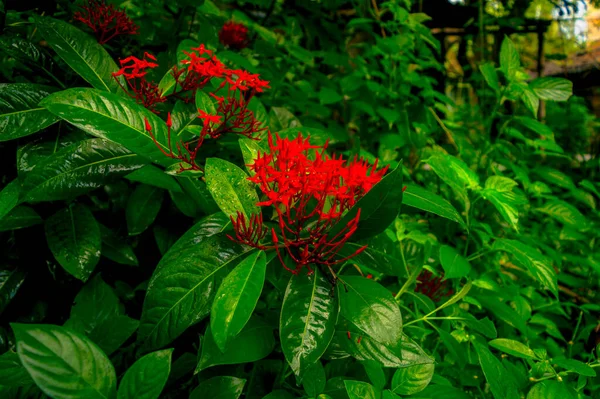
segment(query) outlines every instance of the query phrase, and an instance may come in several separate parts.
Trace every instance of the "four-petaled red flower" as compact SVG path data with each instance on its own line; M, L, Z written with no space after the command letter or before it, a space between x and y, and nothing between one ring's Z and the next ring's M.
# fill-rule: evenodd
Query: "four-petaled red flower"
M360 211L344 226L338 225L344 213L352 208L386 173L387 167L376 171L376 165L368 165L363 159L344 160L340 157L330 157L324 153L328 145L316 146L311 144L308 138L304 139L301 134L294 140L282 139L277 135L276 140L269 134L270 153L259 153L253 164L248 166L254 175L248 179L256 183L265 196L264 200L257 204L261 206L273 206L277 215L277 227L270 229L272 243L266 246L259 241L266 236L262 223L262 218L254 217L247 223L243 213L232 219L236 235L230 239L261 249L275 248L282 264L288 270L297 275L305 266L312 273L312 265L322 265L327 267L335 279L333 266L361 253L367 246L362 247L349 255L343 256L339 254L345 244L356 231L360 218ZM292 269L286 265L282 253L286 253L296 266Z
M224 24L219 33L219 41L224 45L228 47L240 50L248 46L249 42L248 29L245 25L233 21L229 21Z
M443 280L443 275L442 277L438 276L439 277L434 276L430 271L426 270L421 273L417 279L417 283L415 291L423 294L427 296L435 302L437 302L444 298L453 295L453 290L448 288L448 280Z
M127 15L124 11L118 10L112 5L106 4L105 0L88 0L86 5L81 6L82 11L79 11L74 14L74 18L85 24L93 30L100 44L105 44L116 36L128 34L138 34L138 27Z

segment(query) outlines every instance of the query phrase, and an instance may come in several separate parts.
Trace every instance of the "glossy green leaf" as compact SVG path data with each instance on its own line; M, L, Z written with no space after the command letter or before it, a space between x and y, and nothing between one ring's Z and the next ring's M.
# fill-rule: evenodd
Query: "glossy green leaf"
M382 365L375 361L371 360L368 360L361 362L369 379L374 386L378 389L383 389L387 384L387 377L383 369Z
M171 115L171 119L172 123L171 132L172 140L175 141L179 137L180 139L183 134L185 130L194 122L198 120L198 111L194 104L183 102L185 101L178 100L173 108Z
M217 111L215 105L215 101L207 94L201 90L196 91L195 101L196 109L201 110L211 115L216 115Z
M422 365L415 365L408 367L398 369L394 374L391 385L393 392L402 395L412 395L425 389L433 377L435 366L432 364L424 364Z
M33 67L39 68L48 74L55 66L53 60L52 60L41 47L31 41L6 31L5 31L0 38L0 49L13 58L29 63Z
M125 178L129 180L153 186L178 193L183 193L181 187L174 178L165 173L163 170L153 165L146 165L126 175Z
M31 208L24 206L17 206L0 220L0 232L4 231L15 230L30 227L42 223L43 221L39 215Z
M5 186L4 186L0 192L0 221L8 214L17 206L19 202L20 190L20 183L18 180L14 180Z
M239 143L246 169L251 177L254 173L250 170L249 166L253 164L258 157L258 153L263 154L268 152L261 143L261 141L253 140L245 137L239 138Z
M0 315L3 312L16 295L27 277L26 269L22 267L12 267L2 266L0 269Z
M189 399L202 399L206 398L223 399L237 399L241 396L246 380L238 378L225 376L219 376L204 381L195 389L191 392Z
M35 22L43 37L56 52L72 69L95 88L106 91L115 92L121 90L119 83L111 74L119 70L117 65L105 49L92 37L66 22L48 17L38 17Z
M100 187L126 174L143 166L147 162L141 157L132 153L120 145L103 139L89 139L65 148L46 158L28 174L23 183L23 189L25 200L31 202L52 201L72 198Z
M401 255L396 252L396 243L390 241L386 234L381 234L368 240L364 240L357 243L346 243L338 253L338 257L343 258L351 255L355 253L366 245L368 246L357 255L351 258L351 262L377 271L392 276L403 276L405 272L402 266Z
M314 273L309 276L304 273L292 276L286 290L281 311L280 328L280 337L282 349L286 359L294 372L299 376L321 357L327 348L333 336L338 315L338 305L337 298L332 295L332 285L319 268L313 268Z
M403 205L409 206L435 214L458 223L466 229L466 224L456 209L447 201L441 197L419 186L409 183L403 197Z
M207 187L215 201L221 210L229 216L237 216L237 212L241 212L248 220L252 214L260 214L260 208L256 205L259 201L256 191L252 183L248 181L248 177L245 172L235 165L227 161L216 158L209 158L206 162L205 174Z
M275 346L275 340L272 327L260 319L252 317L241 332L235 337L230 340L224 353L218 348L214 340L210 327L207 330L201 345L201 351L198 364L196 368L196 373L213 366L231 364L235 364L255 362L269 355L273 350Z
M144 232L154 221L160 210L164 196L163 190L159 188L143 184L137 187L130 197L127 203L126 214L126 218L129 235L138 235Z
M540 99L552 101L567 101L571 96L573 92L573 83L568 79L552 77L544 77L533 80L528 86L533 90Z
M266 254L262 251L258 251L249 255L224 279L216 294L212 307L210 324L214 340L223 353L229 341L242 331L252 314L262 291L265 279L266 267Z
M159 351L150 353L139 359L127 370L120 383L117 395L117 399L158 399L167 381L171 367L171 361L172 349Z
M46 238L50 249L58 262L64 269L75 277L85 282L89 278L100 258L101 240L100 229L91 212L85 206L77 204L62 209L47 219L45 223Z
M99 90L86 88L74 88L51 94L39 104L54 114L86 132L92 135L118 143L133 152L163 166L168 166L172 164L173 160L165 156L161 150L169 153L166 123L155 114L127 98ZM153 138L145 129L145 119L147 119L152 129Z
M16 83L12 84L0 84L0 142L14 139L26 136L42 130L59 120L58 118L39 105L40 101L46 97L57 89L48 86L25 83Z
M547 258L535 249L527 245L515 240L499 239L494 242L493 248L496 250L501 250L513 255L515 262L519 265L526 268L534 278L557 295L558 291L558 286L556 273L551 264L548 258Z
M138 336L138 340L148 350L159 348L169 343L189 327L201 320L209 314L213 299L219 284L229 270L246 257L249 250L231 241L221 233L229 221L222 213L205 218L193 227L176 242L163 257L157 267L150 281L144 304Z
M577 360L573 359L553 359L553 363L569 371L572 371L582 376L591 377L596 377L597 374L595 370L587 364Z
M317 361L310 366L304 373L302 377L302 385L306 394L310 397L316 397L324 391L326 384L326 373L321 361Z
M519 399L520 397L516 386L513 379L509 376L508 372L502 364L486 347L479 343L475 343L474 346L478 356L480 364L491 391L495 399Z
M479 186L479 178L477 174L471 170L465 162L458 158L444 153L436 153L426 161L437 175L446 183L456 190L461 191L466 188L471 189L477 189Z
M471 266L467 259L460 255L456 249L447 245L440 246L440 261L444 271L444 278L446 279L461 278L467 276L471 270Z
M9 350L0 356L0 386L26 386L34 383L26 369L22 365L17 354Z
M572 388L568 387L565 382L554 381L552 380L548 380L540 382L533 386L527 395L526 399L574 399L578 398L577 393L572 390Z
M508 339L500 338L490 341L488 344L492 347L506 353L520 358L528 359L535 359L536 357L534 351L525 345L520 342L514 340Z
M345 380L344 382L349 399L379 399L381 394L376 388L369 384L365 382L359 381Z
M343 276L341 281L337 286L340 303L340 312L343 317L355 325L367 335L385 345L394 345L401 340L402 324L402 319L399 308L391 292L375 281L358 276Z
M177 179L183 189L184 193L188 194L200 210L205 214L210 215L219 212L220 210L210 193L205 182L200 179L180 176Z
M553 200L548 202L547 202L541 207L534 209L537 211L546 214L560 222L566 225L575 226L579 228L585 228L588 223L588 219L576 208L572 205L564 201L558 200Z
M400 166L389 173L364 196L348 211L332 229L329 235L333 236L343 229L360 211L360 219L357 230L352 236L352 241L373 237L383 232L396 218L401 208L403 197L403 182L402 167Z
M114 397L116 389L116 377L114 368L107 356L92 342L84 336L62 327L51 325L21 324L11 324L15 334L17 351L19 359L39 388L52 398L61 399L105 399Z
M520 67L520 59L519 54L512 40L507 36L503 40L501 45L500 56L500 67L507 77L511 80L515 77L517 71Z
M138 260L132 248L128 245L126 241L111 230L103 225L99 223L102 245L101 255L119 264L137 266L138 264Z

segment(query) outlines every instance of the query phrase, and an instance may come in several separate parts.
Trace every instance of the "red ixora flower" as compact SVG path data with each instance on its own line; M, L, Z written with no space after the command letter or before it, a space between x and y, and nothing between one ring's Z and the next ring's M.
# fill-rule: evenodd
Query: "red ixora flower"
M453 290L448 288L448 280L443 281L443 276L439 277L435 277L430 271L426 270L421 273L417 279L417 285L415 291L423 294L427 296L435 302L439 301L446 297L453 295Z
M151 54L145 52L142 60L132 55L120 61L121 69L113 74L113 76L122 88L127 93L138 102L154 112L154 108L158 103L165 102L167 99L161 95L161 92L157 84L146 79L147 70L157 67L156 58ZM126 89L118 78L119 76L123 76L131 92Z
M344 226L337 226L344 213L350 209L381 179L388 169L375 170L377 165L369 165L362 159L354 158L350 162L338 157L330 157L325 154L326 144L322 146L311 145L309 139L299 135L295 140L276 138L269 134L270 153L259 154L249 169L255 174L248 179L257 184L266 197L259 206L273 206L277 214L277 226L270 230L271 244L265 245L260 242L270 232L263 225L262 216L253 215L248 222L242 213L232 220L236 235L230 238L241 243L261 249L275 248L281 262L286 269L297 275L305 266L312 273L311 265L325 265L335 278L332 266L345 261L361 253L367 246L362 247L350 255L342 256L338 254L356 230L360 219L360 209L351 221ZM286 253L297 266L288 268L281 253Z
M75 13L74 18L85 24L93 30L100 44L105 44L116 36L128 34L133 35L138 33L138 27L123 10L118 10L112 5L106 4L105 0L87 0L87 4L80 7L82 10Z
M249 42L248 32L248 28L243 24L232 21L227 21L223 26L219 32L219 41L224 45L236 49L240 50L248 46Z

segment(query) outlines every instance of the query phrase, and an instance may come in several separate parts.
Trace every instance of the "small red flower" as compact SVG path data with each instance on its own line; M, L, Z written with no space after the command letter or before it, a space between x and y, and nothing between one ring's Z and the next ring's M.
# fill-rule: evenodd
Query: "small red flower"
M426 270L421 273L417 279L417 285L415 291L423 294L427 296L435 302L439 301L446 297L453 295L453 291L448 288L448 281L446 280L442 281L443 277L435 277L430 271Z
M93 30L100 44L105 44L116 36L128 34L133 35L138 33L138 27L127 15L124 11L118 10L112 5L107 5L105 0L87 0L87 4L80 7L83 11L79 11L74 14L75 19L85 24Z
M229 21L224 24L219 33L219 41L224 45L228 47L240 50L248 46L249 42L248 29L245 25L231 21Z
M157 67L156 58L151 54L145 52L142 60L134 56L129 56L120 61L121 69L113 74L113 76L125 92L126 92L139 103L143 104L147 108L156 113L154 107L159 103L167 101L167 99L161 95L161 92L157 84L146 79L147 70L152 69ZM131 92L126 89L118 78L119 76L123 76Z
M199 115L198 117L202 120L204 124L208 124L212 123L215 124L219 124L221 121L221 116L215 115L211 115L202 110L198 110Z
M277 214L277 227L271 228L272 245L263 245L257 237L263 237L267 235L262 230L262 219L254 218L249 222L254 224L253 231L262 231L250 238L243 228L246 223L243 215L239 214L236 219L232 219L236 232L236 241L261 249L274 248L285 268L295 274L305 267L312 273L311 265L325 265L335 277L331 267L361 253L367 246L362 247L352 254L344 257L337 255L356 230L360 219L360 211L344 226L336 226L344 214L386 174L387 168L376 171L376 165L368 166L364 160L355 158L351 162L325 155L326 146L314 146L300 135L295 140L281 139L278 135L276 140L269 134L270 153L260 154L249 167L254 174L249 180L257 184L266 197L264 201L258 203L259 206L273 206ZM289 268L283 259L282 251L285 251L295 264L296 268Z

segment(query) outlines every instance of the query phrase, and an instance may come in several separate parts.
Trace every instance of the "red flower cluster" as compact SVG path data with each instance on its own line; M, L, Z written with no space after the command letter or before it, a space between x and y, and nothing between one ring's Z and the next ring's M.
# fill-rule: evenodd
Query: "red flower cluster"
M219 41L224 45L228 47L240 50L248 46L249 42L248 29L245 25L231 21L227 21L223 26L219 32Z
M139 103L143 104L148 109L153 110L156 104L166 101L168 99L162 96L157 84L146 79L147 69L151 69L157 67L156 58L145 51L143 59L132 56L127 57L120 61L121 69L113 74L115 78L124 91L126 92ZM128 86L131 91L122 86L118 76L124 76Z
M198 151L207 136L214 139L226 133L233 133L252 138L258 133L265 130L248 107L250 101L256 93L260 93L269 87L268 82L260 79L260 76L240 69L229 69L209 50L202 45L185 52L187 58L182 61L183 67L173 67L172 73L176 83L174 91L163 97L157 84L146 80L147 69L156 67L155 58L146 52L143 59L130 56L121 61L121 69L112 75L116 77L124 76L131 91L130 95L147 108L155 112L155 105L166 101L171 96L190 102L194 100L198 90L202 90L215 78L221 82L215 89L209 93L215 112L211 114L205 110L198 110L198 116L202 121L202 129L198 138L188 142L171 143L171 126L167 122L169 151L162 151L166 156L185 162L188 166L182 166L182 171L190 169L196 170L200 169L195 162ZM151 129L146 130L152 135Z
M442 280L443 277L435 277L430 271L426 270L421 273L417 279L417 285L415 291L423 294L427 296L435 302L439 301L446 297L453 295L453 290L449 289L447 280L443 281Z
M262 249L275 248L284 268L296 274L306 266L311 274L311 264L327 266L335 278L331 267L361 253L367 246L361 248L349 256L339 258L338 253L356 230L360 219L360 210L347 225L331 233L332 228L340 221L344 212L353 207L386 173L387 167L377 171L376 166L367 164L364 160L355 158L351 161L325 155L326 144L321 147L312 145L300 135L295 140L281 139L278 135L276 141L269 135L270 154L260 154L250 167L255 176L248 179L257 184L267 198L259 206L274 206L278 216L278 228L271 228L272 246L265 246L259 242L267 233L263 226L262 217L255 216L247 223L242 213L232 220L236 235L231 238L241 243ZM283 258L280 248L283 248L296 265L294 269L287 267Z
M107 5L105 0L88 0L87 5L81 6L82 11L79 11L74 14L74 18L85 24L93 30L100 44L104 44L119 35L130 34L138 34L138 27L127 15L124 11L118 10L112 5Z

